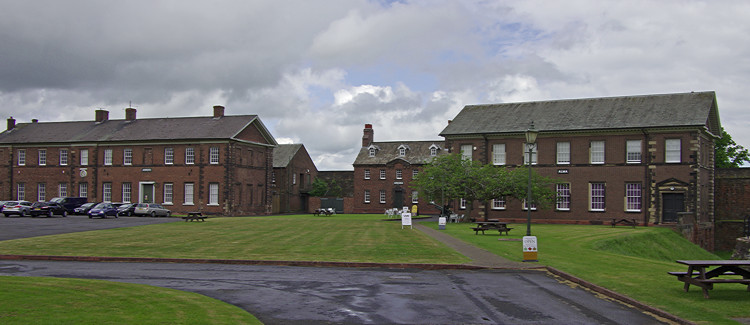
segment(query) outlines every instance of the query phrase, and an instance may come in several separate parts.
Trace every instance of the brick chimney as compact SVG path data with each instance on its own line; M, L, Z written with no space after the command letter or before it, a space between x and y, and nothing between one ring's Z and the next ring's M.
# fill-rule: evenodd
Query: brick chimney
M135 121L136 119L136 112L137 112L135 108L126 108L125 111L125 117L126 121Z
M216 105L217 106L213 106L213 117L215 118L219 118L224 116L224 106Z
M16 121L12 116L7 119L7 130L9 131L14 129L15 127L15 123Z
M372 126L372 124L365 124L365 127L363 131L362 143L362 147L368 147L372 144L374 136L374 132Z
M104 122L108 120L109 114L109 113L107 110L99 109L95 111L95 121L98 123Z

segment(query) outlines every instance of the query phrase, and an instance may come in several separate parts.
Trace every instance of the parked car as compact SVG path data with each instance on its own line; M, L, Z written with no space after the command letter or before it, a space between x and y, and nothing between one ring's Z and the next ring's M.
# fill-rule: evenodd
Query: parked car
M168 217L171 215L171 211L165 208L159 204L149 203L140 203L135 206L134 213L135 215L144 216L144 215L154 217L159 216L163 216Z
M52 199L51 198L50 202L60 203L69 213L74 213L74 209L79 207L84 204L88 202L87 197L56 197Z
M99 203L97 202L90 202L82 205L76 208L75 208L73 213L77 215L87 215L90 210Z
M31 209L32 203L28 201L7 201L3 208L3 213L5 217L12 215L18 215L24 217L31 215Z
M102 202L93 207L88 213L89 218L97 217L104 218L108 216L113 216L117 219L117 209L114 204L106 202Z
M54 202L36 202L32 204L31 212L31 216L34 217L42 215L47 215L45 216L51 217L54 215L60 215L63 217L67 217L67 210L62 204Z
M134 214L134 210L137 204L138 203L128 203L122 205L118 207L118 215L121 216L130 216Z

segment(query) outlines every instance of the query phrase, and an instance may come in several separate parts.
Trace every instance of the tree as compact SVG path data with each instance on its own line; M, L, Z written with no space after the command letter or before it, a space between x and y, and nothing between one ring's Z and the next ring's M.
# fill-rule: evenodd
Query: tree
M317 197L323 197L327 196L328 190L328 185L325 181L320 178L315 178L315 179L312 184L312 189L309 193L310 196Z
M721 132L722 137L715 142L715 168L737 168L746 163L750 162L750 153L743 147L734 142L730 135L722 127Z

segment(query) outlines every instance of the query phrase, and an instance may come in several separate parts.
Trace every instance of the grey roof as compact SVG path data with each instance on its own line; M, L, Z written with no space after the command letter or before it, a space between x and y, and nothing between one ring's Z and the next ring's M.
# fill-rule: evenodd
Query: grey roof
M580 99L477 105L467 105L439 135L444 136L524 132L533 120L536 129L542 132L640 128L665 127L707 127L710 133L719 136L721 129L714 91L701 92Z
M284 168L288 166L298 151L302 148L303 144L279 144L273 151L273 168Z
M18 123L14 129L0 133L0 144L54 143L116 142L122 141L175 140L193 139L197 140L220 139L233 139L250 124L257 123L258 127L270 144L276 144L276 142L256 115L236 115L217 118L211 117L156 118L150 119L137 119L132 121L122 120L109 120L99 123L91 121Z
M398 159L403 160L410 164L419 165L429 163L433 158L430 154L430 148L434 145L439 148L437 155L445 154L444 147L444 141L439 140L433 141L411 141L389 142L373 142L371 146L374 146L377 150L375 157L369 157L369 147L362 147L353 164L355 165L384 165ZM405 156L401 157L398 149L402 144L408 148Z

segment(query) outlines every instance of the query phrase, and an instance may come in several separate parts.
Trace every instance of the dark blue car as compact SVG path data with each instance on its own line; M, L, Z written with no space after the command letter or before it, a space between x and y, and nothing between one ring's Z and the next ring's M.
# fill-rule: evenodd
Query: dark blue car
M104 218L108 216L114 216L116 219L118 210L116 206L111 203L102 202L98 204L91 209L88 213L89 218L97 217Z

